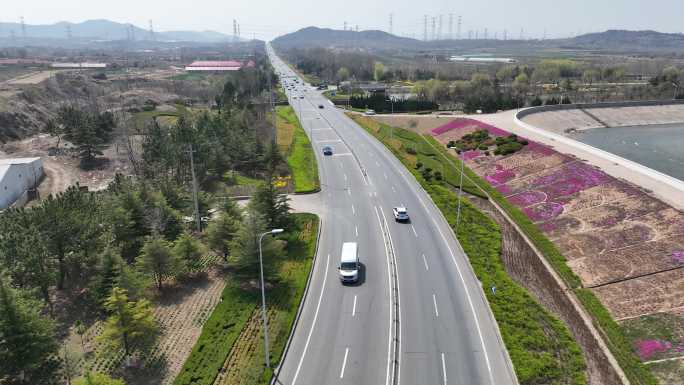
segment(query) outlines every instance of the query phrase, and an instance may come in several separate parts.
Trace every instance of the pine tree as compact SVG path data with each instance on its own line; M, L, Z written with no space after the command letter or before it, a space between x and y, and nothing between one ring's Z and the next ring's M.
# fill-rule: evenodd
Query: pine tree
M151 277L155 282L159 290L162 290L163 281L174 276L182 270L182 260L172 253L168 243L163 238L156 236L152 236L144 245L141 254L136 261L137 266L141 272Z
M259 260L259 238L266 230L266 225L261 215L250 205L241 226L235 235L233 240L230 244L235 261L238 267L252 271L257 271ZM283 246L282 241L279 241L270 236L265 236L262 241L262 252L264 260L264 267L267 272L271 272L275 269L274 258L283 254Z
M284 194L280 194L274 184L269 181L260 185L254 195L253 199L250 203L263 218L265 222L266 227L271 228L287 227L290 218L289 213L290 209L288 201L288 197Z
M231 250L231 243L240 226L240 222L226 213L221 213L219 216L210 222L206 231L207 242L208 242L210 248L217 252L221 253L226 261Z
M58 363L53 360L58 348L53 332L54 327L52 321L40 315L41 306L11 287L7 276L0 276L0 379L9 378L9 384L38 384L48 382L55 376L58 368Z
M177 258L183 261L185 266L188 271L197 271L200 267L200 259L202 255L202 244L195 238L186 232L178 237L174 243L173 252Z
M105 304L106 308L110 314L105 323L104 329L101 335L97 337L97 340L105 345L109 351L117 351L122 348L126 357L135 351L142 350L150 347L156 337L158 330L158 326L154 318L151 305L148 300L143 299L136 301L129 301L126 290L115 287Z

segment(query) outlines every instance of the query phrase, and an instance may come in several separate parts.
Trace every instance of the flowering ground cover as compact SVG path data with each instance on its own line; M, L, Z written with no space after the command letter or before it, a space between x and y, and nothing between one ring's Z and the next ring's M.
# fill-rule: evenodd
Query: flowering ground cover
M462 155L469 167L506 197L509 202L522 210L553 242L567 260L568 264L581 279L584 286L592 289L616 320L640 319L653 314L672 314L684 306L684 214L647 194L639 188L625 181L619 180L588 164L538 143L530 141L528 146L516 153L505 156L486 155L483 151L474 150ZM643 334L632 339L634 350L642 360L647 361L677 354L684 355L680 348L682 334L680 329L680 340L664 339ZM458 119L429 132L441 143L458 140L461 135L480 129L487 129L492 136L508 136L508 132L471 119Z

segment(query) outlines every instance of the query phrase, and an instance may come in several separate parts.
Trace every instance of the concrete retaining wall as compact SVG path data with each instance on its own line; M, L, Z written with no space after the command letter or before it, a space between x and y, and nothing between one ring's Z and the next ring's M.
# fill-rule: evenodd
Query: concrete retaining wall
M561 105L550 105L526 108L520 111L515 116L520 120L527 116L537 113L555 111L579 109L609 108L624 107L656 106L679 105L684 104L684 100L655 100L651 101L632 101L616 102L594 103L565 104Z

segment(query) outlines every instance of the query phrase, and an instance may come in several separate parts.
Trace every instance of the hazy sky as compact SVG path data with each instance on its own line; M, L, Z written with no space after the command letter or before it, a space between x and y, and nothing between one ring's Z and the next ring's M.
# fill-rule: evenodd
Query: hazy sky
M113 1L57 0L3 0L0 6L0 22L18 22L23 15L27 24L42 24L63 21L77 22L97 18L106 18L114 21L127 22L146 28L151 18L156 30L190 29L195 30L212 29L232 35L232 18L238 19L242 36L267 39L311 25L342 29L346 20L351 28L389 30L389 13L394 14L394 33L423 38L423 15L433 16L443 15L443 35L449 33L449 13L455 14L453 30L456 35L457 15L462 16L462 36L466 38L470 30L478 30L481 37L486 27L490 38L503 36L503 31L507 28L509 37L518 37L524 27L524 37L542 37L546 29L548 37L565 37L579 33L593 32L608 29L653 29L665 32L680 32L684 30L684 0L517 0L480 0L467 2L455 0L345 0L339 1L301 0L119 0Z

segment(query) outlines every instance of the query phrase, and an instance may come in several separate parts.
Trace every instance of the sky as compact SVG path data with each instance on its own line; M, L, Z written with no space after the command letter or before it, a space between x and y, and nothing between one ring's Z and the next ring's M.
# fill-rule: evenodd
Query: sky
M663 32L684 32L684 1L680 0L553 0L475 0L471 1L449 0L346 0L342 1L296 0L120 0L113 1L88 0L3 0L0 10L0 22L18 22L23 15L27 24L48 24L61 21L79 22L91 19L107 19L147 28L151 19L155 30L212 30L232 34L232 19L238 20L242 37L254 37L266 40L312 25L343 30L345 21L350 28L389 30L390 12L393 16L393 33L423 39L424 17L428 16L428 31L431 35L431 23L434 16L437 30L442 14L442 36L449 35L449 14L453 14L453 35L457 34L458 15L462 17L461 37L467 38L470 32L482 38L486 30L489 38L502 38L505 32L508 37L539 38L569 37L582 33L603 31L609 29L629 29L634 30L651 29Z

